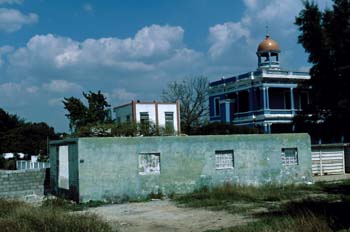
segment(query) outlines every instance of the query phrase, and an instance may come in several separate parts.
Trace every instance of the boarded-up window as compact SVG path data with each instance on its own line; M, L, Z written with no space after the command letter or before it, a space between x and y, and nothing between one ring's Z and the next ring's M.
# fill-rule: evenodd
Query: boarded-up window
M160 174L160 153L140 153L139 156L139 174L143 175L152 174Z
M298 165L298 152L297 148L283 148L281 149L282 153L282 164L285 166Z
M69 165L68 146L66 145L64 146L59 146L58 153L59 162L58 163L58 187L61 188L69 190Z
M215 153L216 169L232 169L234 166L234 154L233 150L216 150Z

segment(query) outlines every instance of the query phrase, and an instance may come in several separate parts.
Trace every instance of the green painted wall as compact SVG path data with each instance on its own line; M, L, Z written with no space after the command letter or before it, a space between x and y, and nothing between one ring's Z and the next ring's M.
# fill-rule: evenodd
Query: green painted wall
M108 199L109 200L117 200L124 197L135 198L143 197L152 192L160 191L165 194L190 192L199 187L219 185L228 182L238 184L251 184L255 185L269 183L284 184L308 182L312 182L311 167L311 158L310 139L307 134L276 134L272 135L245 135L211 136L165 137L110 138L81 138L77 140L78 147L76 151L69 154L77 164L77 169L70 167L78 179L76 186L79 192L80 201ZM138 168L138 159L139 153L146 153L156 152L160 153L161 169L160 174L140 175ZM234 169L216 170L215 163L215 150L234 150L234 161L235 165ZM282 166L281 148L298 148L299 165L291 166ZM57 147L63 141L50 144Z
M68 139L66 140L58 141L54 141L50 142L49 152L50 156L50 183L52 192L58 195L64 195L73 200L79 201L79 195L78 191L79 185L79 177L78 154L78 146L77 139ZM59 164L58 155L58 146L68 145L69 172L69 191L62 189L58 188L58 168Z

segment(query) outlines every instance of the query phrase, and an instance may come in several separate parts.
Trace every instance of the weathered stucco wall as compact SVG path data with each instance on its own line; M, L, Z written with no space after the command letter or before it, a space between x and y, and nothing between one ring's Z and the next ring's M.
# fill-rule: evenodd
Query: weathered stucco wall
M153 192L161 192L165 194L189 192L202 186L210 186L219 185L227 182L235 184L260 184L271 183L284 184L308 182L312 181L311 170L311 160L310 139L307 134L280 134L276 135L246 135L212 136L166 137L111 138L79 138L78 143L78 150L68 155L77 156L76 161L78 168L78 185L71 186L78 189L79 195L79 200L83 201L120 198L126 196L133 198L141 197ZM160 173L144 175L139 173L139 153L160 153ZM215 150L234 150L234 168L228 169L216 169ZM298 165L283 166L281 148L298 148ZM60 144L55 142L55 146Z
M31 169L29 170L0 170L0 198L18 198L26 200L33 197L43 197L44 191L45 169Z
M79 167L78 166L78 152L77 139L68 139L61 141L56 142L58 143L52 142L50 144L49 150L50 158L50 187L52 192L59 195L64 195L73 200L79 201L78 190L79 185L78 176ZM68 158L69 180L68 184L69 186L69 190L63 189L59 189L59 182L58 184L59 176L59 146L68 146Z

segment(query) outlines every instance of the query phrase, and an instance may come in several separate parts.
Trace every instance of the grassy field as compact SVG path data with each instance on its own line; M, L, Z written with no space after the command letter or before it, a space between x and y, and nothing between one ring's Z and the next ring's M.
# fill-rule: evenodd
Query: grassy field
M284 186L264 186L260 187L225 185L219 188L207 189L202 189L186 195L175 195L174 198L180 205L188 207L197 207L206 208L212 210L225 210L231 213L243 213L254 220L246 225L220 230L221 231L249 232L258 231L272 232L279 231L349 231L350 227L350 221L347 216L350 211L350 180L345 181L329 183L318 183L314 185Z
M0 199L0 231L5 232L32 232L36 231L49 232L60 232L64 231L73 232L83 231L92 232L108 232L112 230L108 224L95 215L87 214L82 215L69 213L73 210L76 210L82 208L82 206L69 204L62 200L53 200L47 201L40 207L34 207L23 202L4 200Z

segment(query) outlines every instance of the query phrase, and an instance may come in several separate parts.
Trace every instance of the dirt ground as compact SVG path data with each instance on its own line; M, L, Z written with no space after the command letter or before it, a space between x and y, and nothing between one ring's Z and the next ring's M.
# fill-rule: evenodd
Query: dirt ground
M246 223L253 219L237 214L229 214L223 211L212 211L201 209L197 209L178 207L174 202L167 200L155 200L148 202L111 205L88 209L87 212L94 213L100 216L112 225L113 228L123 232L165 232L163 231L169 232L178 231L185 232L189 231L194 232L199 232L216 229L226 228Z

